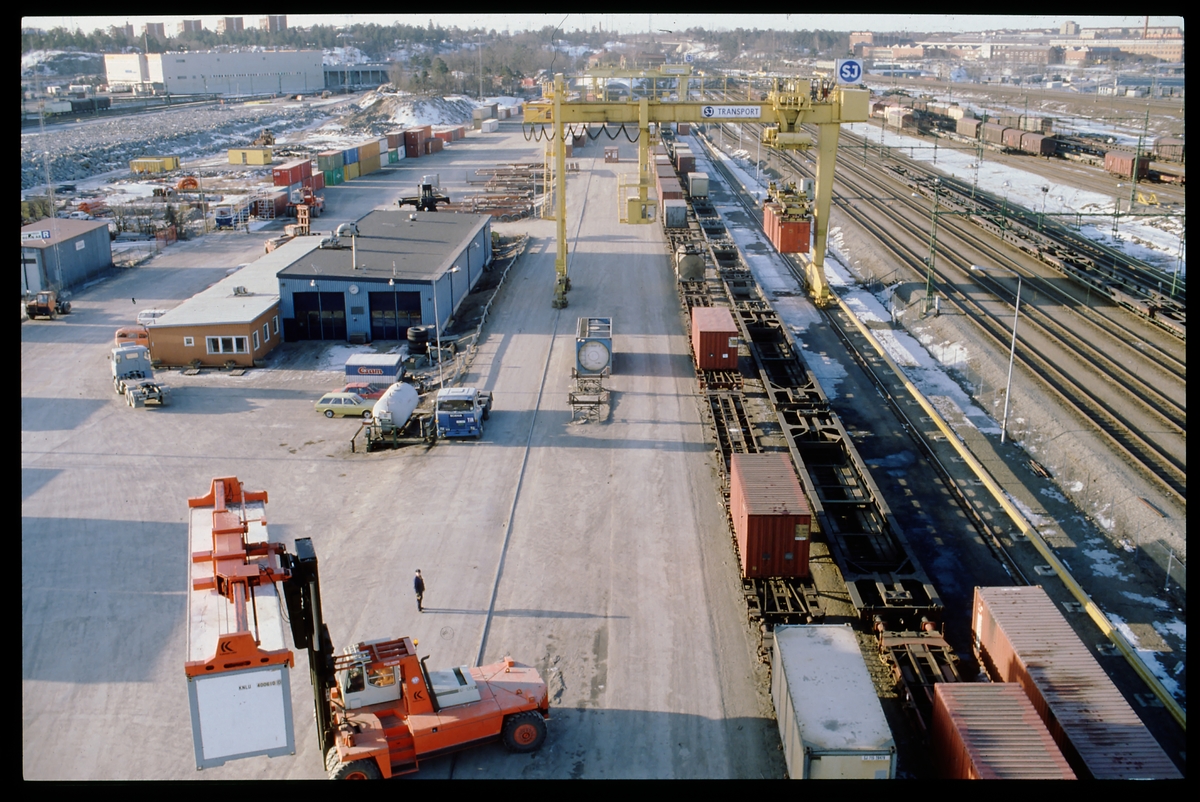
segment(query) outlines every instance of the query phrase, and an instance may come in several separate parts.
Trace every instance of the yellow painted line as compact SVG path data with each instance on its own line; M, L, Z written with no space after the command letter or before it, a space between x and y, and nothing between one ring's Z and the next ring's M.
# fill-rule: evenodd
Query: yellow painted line
M1012 504L1001 487L967 447L940 414L911 382L878 341L838 295L834 294L837 302L932 420L1014 523L1052 567L1063 583L1105 635L1118 649L1139 676L1166 707L1182 728L1186 731L1186 712L1141 659L1128 641L1095 604L1020 510Z

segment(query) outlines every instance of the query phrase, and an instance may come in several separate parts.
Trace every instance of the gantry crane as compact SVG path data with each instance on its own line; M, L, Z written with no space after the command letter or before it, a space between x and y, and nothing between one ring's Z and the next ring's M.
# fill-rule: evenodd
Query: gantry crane
M570 283L567 270L564 127L579 124L636 124L639 131L639 164L636 196L621 197L622 220L631 223L652 222L654 202L647 195L653 179L649 154L649 125L682 122L697 123L750 122L772 126L763 131L763 144L781 149L817 149L814 222L815 240L811 258L805 262L810 292L818 305L825 305L831 297L822 269L828 233L833 174L840 124L867 121L869 114L869 90L839 86L822 77L779 81L763 102L720 102L692 100L681 94L677 102L642 97L623 101L567 100L564 78L560 72L550 84L543 87L543 100L525 105L524 124L553 127L557 244L555 289L552 304L555 308L566 307ZM638 72L640 77L681 77L666 72L646 70ZM816 141L801 129L802 125L817 125Z

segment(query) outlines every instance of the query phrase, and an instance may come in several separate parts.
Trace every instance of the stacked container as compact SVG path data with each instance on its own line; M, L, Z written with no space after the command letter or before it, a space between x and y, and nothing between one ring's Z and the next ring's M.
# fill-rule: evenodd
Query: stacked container
M946 779L1072 779L1076 778L1035 709L1020 687L1014 683L939 683L934 684L934 701L931 728L931 742L942 777Z
M404 137L403 132L394 132L386 135L389 151L396 150L403 147L404 141Z
M1080 777L1099 779L1172 779L1183 777L1040 586L975 588L972 621L974 647L982 665L994 679L1021 686L1074 771Z
M360 177L360 167L357 161L351 163L347 163L344 168L344 180L349 181L354 180Z
M416 128L411 128L404 131L404 139L406 158L417 158L424 155L425 149L424 143L431 136L431 126Z
M747 578L803 578L809 575L809 540L812 522L811 510L786 452L732 455L730 469L730 513L738 543L743 575ZM736 348L729 348L729 342L738 336L735 326L732 333L715 331L708 336L718 340L723 337L725 349L714 350L714 354L732 354L736 368ZM708 324L718 328L728 324L712 321ZM697 353L708 353L703 343ZM693 312L693 330L696 325L695 308Z
M690 123L686 122L677 123L676 127L678 135L683 136L690 134Z
M662 201L662 221L665 228L678 229L684 229L688 227L687 216L687 203L683 200L669 199Z
M688 194L693 198L708 198L708 177L706 173L690 172L687 174L688 186Z
M481 132L486 133L493 133L498 132L499 126L499 121L495 119L486 119L482 121L480 128Z
M307 179L311 179L313 174L311 161L306 159L289 162L273 168L272 172L273 184L277 186L290 187Z
M675 152L675 164L679 173L686 175L687 173L695 171L695 158L690 149L685 147L678 147Z
M436 137L425 140L425 154L430 155L441 152L443 150L444 142L442 139Z
M328 172L344 166L343 153L339 151L332 150L319 153L317 159L318 169L323 172Z

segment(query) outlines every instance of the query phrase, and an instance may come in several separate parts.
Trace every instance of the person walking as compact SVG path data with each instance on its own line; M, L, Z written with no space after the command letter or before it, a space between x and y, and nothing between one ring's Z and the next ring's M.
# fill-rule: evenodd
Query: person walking
M418 612L423 612L423 608L422 603L425 590L425 584L419 569L416 569L413 584L417 602Z

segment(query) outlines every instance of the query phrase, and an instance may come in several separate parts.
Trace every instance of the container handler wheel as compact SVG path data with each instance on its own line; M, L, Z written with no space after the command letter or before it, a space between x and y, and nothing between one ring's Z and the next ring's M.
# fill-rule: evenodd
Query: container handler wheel
M368 759L363 759L345 763L338 762L328 775L331 780L382 780L382 773L374 760Z
M528 711L507 717L504 724L502 735L504 745L511 751L519 753L527 753L535 751L541 747L546 737L546 727L545 722L541 714L535 711Z

